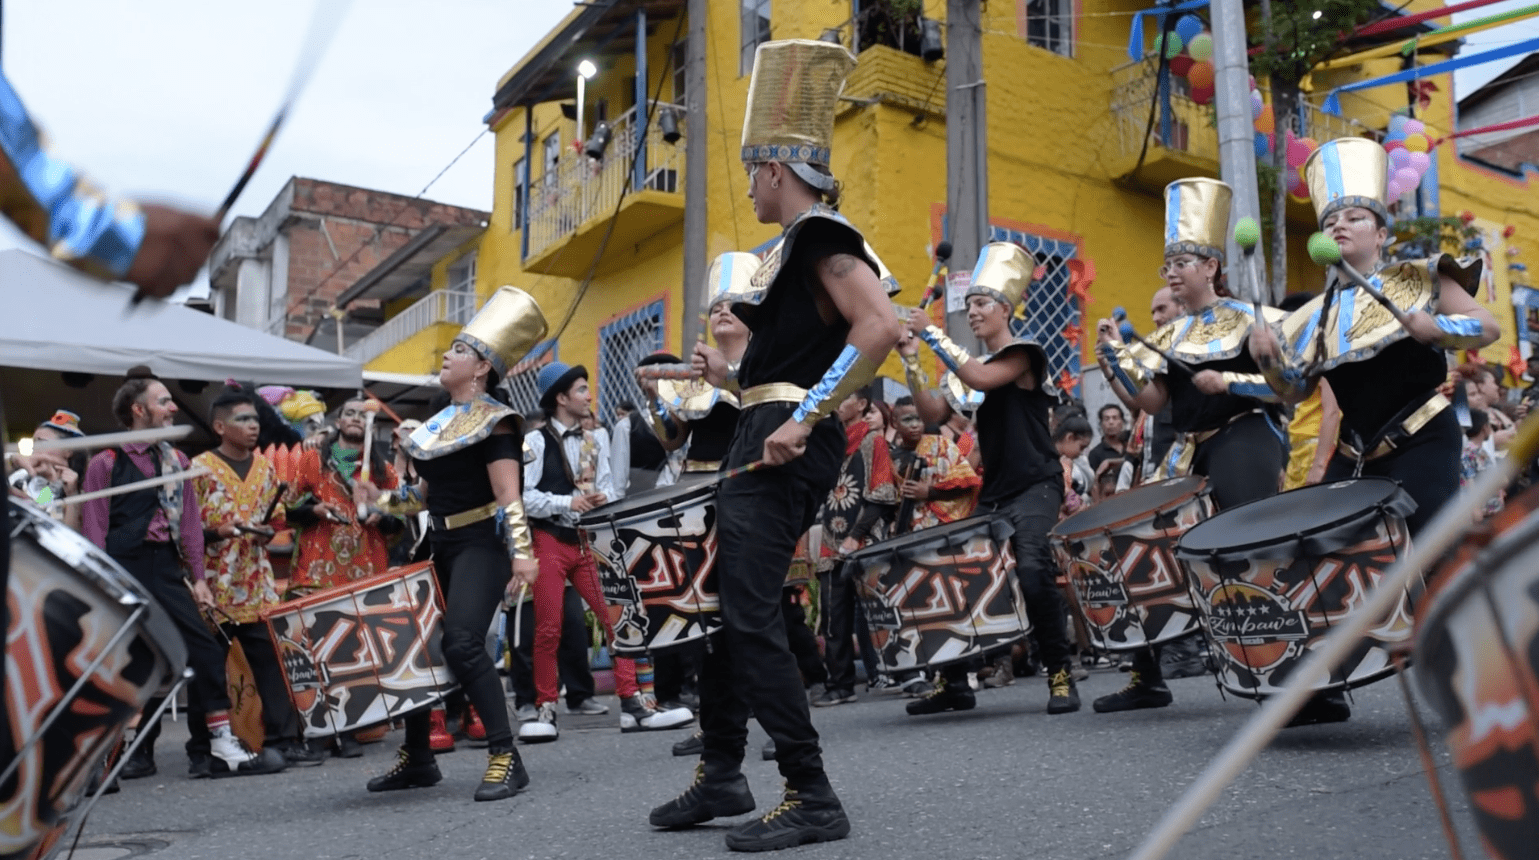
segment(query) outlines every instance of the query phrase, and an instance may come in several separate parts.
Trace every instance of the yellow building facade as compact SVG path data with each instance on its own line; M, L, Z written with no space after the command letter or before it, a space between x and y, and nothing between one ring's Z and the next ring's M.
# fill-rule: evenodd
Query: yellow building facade
M515 394L530 399L535 365L552 358L591 369L602 419L635 393L628 371L639 357L660 348L683 356L688 294L705 286L684 283L685 147L705 147L706 260L726 251L759 249L779 234L779 226L756 223L738 153L753 45L762 38L817 38L832 29L851 47L855 34L849 0L712 0L708 5L704 93L685 91L683 0L581 5L501 79L488 122L496 137L494 213L477 249L476 286L482 299L505 283L533 293L560 339L514 379ZM1158 100L1153 59L1129 60L1130 14L1150 3L1112 0L1048 3L1063 15L1047 21L1029 19L1026 0L994 0L983 12L983 69L987 89L989 210L995 238L1020 242L1043 266L1027 304L1027 325L1048 347L1055 373L1073 376L1089 366L1094 321L1125 305L1138 329L1148 329L1148 301L1160 283L1163 184L1180 176L1220 174L1210 108L1195 105L1178 90ZM917 304L946 224L945 61L918 57L915 31L861 45L837 123L832 168L845 187L843 209L903 286L898 303ZM1539 195L1531 182L1465 163L1450 145L1437 148L1438 212L1471 211L1491 234L1492 279L1481 295L1504 323L1504 339L1483 354L1506 365L1514 337L1508 262L1539 259ZM1319 140L1383 130L1389 111L1405 104L1405 87L1393 85L1343 99L1344 117L1331 117L1309 106L1297 118L1303 133ZM1303 251L1315 222L1307 204L1290 204L1289 290L1319 289L1324 277ZM598 159L578 149L577 70L584 59L595 66L584 84L584 138L603 120L612 133ZM1421 116L1436 135L1454 128L1453 86L1445 74ZM1371 62L1311 82L1313 103L1339 83L1385 73ZM410 357L384 355L369 367L424 373L422 350ZM706 113L704 141L681 136L689 106ZM640 169L627 169L636 128L648 129ZM1169 114L1172 135L1148 134L1151 107ZM924 14L943 19L944 0L924 0ZM646 97L637 99L638 57L646 66ZM639 122L634 105L655 101L650 122ZM864 13L911 4L861 1ZM1075 270L1094 279L1077 292ZM902 379L894 359L884 374Z

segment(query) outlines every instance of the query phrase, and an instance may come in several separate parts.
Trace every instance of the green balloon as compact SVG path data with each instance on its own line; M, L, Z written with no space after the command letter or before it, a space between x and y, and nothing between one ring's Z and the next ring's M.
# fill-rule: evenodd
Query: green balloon
M1154 43L1154 50L1157 54L1163 52L1165 59L1173 59L1181 53L1183 46L1182 38L1174 32L1157 34Z
M1204 62L1211 60L1213 53L1213 40L1211 35L1207 33L1202 33L1192 38L1188 46L1188 52L1195 61Z

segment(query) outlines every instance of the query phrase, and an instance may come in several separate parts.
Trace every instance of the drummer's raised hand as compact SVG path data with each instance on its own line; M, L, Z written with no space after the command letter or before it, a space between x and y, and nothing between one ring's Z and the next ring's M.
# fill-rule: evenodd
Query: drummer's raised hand
M1227 386L1219 372L1211 370L1202 370L1195 374L1192 379L1194 387L1204 394L1213 395L1224 394L1227 390Z
M807 440L812 428L794 420L788 420L778 428L765 440L762 456L763 462L768 466L778 466L789 462L805 453Z
M1252 357L1263 370L1269 369L1277 364L1281 356L1279 343L1271 327L1260 322L1252 324L1248 338L1248 348Z
M728 371L728 363L721 351L702 342L695 343L691 359L692 368L702 376L707 383L719 388L725 384Z
M1108 343L1119 344L1123 342L1117 325L1113 320L1103 318L1098 321L1097 328L1098 343Z
M517 584L522 583L532 590L539 575L540 571L538 560L533 559L512 559L512 578L508 587L511 595L517 597Z
M906 328L911 334L916 336L934 324L926 312L918 308L911 308L908 315Z

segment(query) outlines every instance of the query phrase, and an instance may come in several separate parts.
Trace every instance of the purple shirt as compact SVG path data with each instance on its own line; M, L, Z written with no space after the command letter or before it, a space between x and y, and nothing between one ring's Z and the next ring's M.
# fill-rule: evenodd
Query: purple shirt
M204 578L204 544L201 516L191 480L183 482L181 497L182 503L180 535L183 559L193 580L198 581ZM82 533L94 544L105 551L111 500L110 496L82 502ZM104 489L110 485L115 453L109 450L96 454L88 465L81 490L86 493ZM155 462L149 453L151 443L131 443L121 447L132 463L146 476L155 475ZM147 542L170 542L170 529L164 510L158 508L151 519L146 536ZM183 470L189 468L190 462L185 455L177 451L178 466Z

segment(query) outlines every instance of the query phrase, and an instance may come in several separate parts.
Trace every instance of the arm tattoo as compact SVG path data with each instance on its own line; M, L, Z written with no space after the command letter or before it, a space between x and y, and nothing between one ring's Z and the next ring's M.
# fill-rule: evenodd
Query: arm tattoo
M822 272L836 278L841 278L849 274L860 261L857 257L847 253L836 253L822 260L819 265Z

